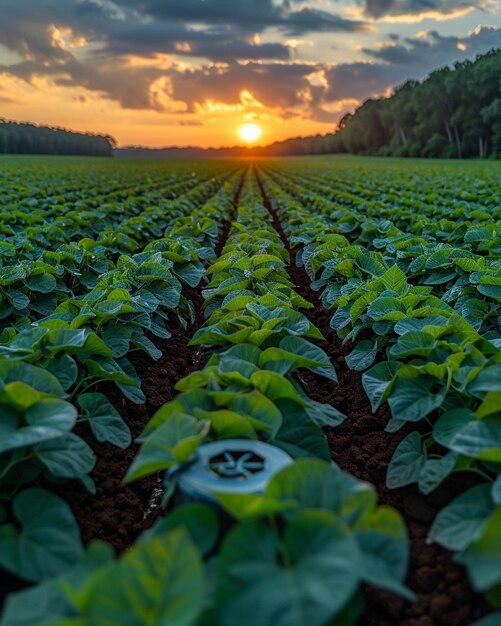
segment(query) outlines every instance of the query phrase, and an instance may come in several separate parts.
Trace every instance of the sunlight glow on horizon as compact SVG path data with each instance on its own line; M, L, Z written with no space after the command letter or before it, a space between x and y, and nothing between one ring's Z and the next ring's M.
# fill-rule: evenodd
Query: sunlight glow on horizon
M262 133L262 129L258 124L254 123L248 123L240 126L238 132L241 139L245 142L249 144L253 143L261 137Z

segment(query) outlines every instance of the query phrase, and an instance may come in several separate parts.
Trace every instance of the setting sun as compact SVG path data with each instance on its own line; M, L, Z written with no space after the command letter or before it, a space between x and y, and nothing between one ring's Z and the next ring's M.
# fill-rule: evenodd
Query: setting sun
M248 123L240 126L239 130L239 134L242 140L248 143L253 143L258 140L261 136L262 132L260 126L254 123Z

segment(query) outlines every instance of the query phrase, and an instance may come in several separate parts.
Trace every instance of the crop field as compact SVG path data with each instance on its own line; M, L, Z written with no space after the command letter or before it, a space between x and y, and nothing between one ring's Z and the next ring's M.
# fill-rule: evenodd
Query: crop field
M140 160L85 158L4 157L0 167L0 626L501 626L501 164L493 162L404 161L349 157L260 160Z

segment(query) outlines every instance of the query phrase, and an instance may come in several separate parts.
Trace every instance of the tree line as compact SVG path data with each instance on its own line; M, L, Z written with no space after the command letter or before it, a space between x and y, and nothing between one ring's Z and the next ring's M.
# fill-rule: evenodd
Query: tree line
M473 62L468 60L456 63L453 68L446 67L432 73L423 82L409 81L404 84L389 98L367 100L353 115L348 114L339 122L340 129L332 138L334 151L389 156L462 158L481 157L501 158L501 50L494 50L476 58Z
M347 114L340 121L337 133L288 140L259 150L260 154L277 155L337 153L401 157L462 158L501 158L501 50L493 50L470 61L457 62L452 68L446 67L433 72L423 81L410 80L398 87L390 97L366 100L353 114Z
M41 154L87 156L112 156L116 143L112 136L90 133L84 133L74 132L63 128L40 126L35 124L11 121L0 119L0 154Z

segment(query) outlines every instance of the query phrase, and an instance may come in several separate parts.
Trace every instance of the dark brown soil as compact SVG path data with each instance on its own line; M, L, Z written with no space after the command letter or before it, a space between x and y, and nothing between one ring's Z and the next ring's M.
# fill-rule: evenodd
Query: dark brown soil
M57 492L70 504L74 512L85 543L93 539L100 539L112 544L119 553L130 546L140 532L151 525L159 514L157 497L162 477L155 475L124 485L122 480L138 451L138 445L134 443L124 450L106 443L98 443L88 433L84 436L95 452L98 460L92 476L96 484L96 495L89 494L78 482L64 484ZM141 377L143 391L147 399L145 405L133 405L112 385L106 385L101 389L120 412L132 431L133 440L140 434L151 417L162 405L172 400L175 394L174 386L182 376L203 367L205 358L200 349L195 347L191 348L187 345L193 333L192 327L185 331L179 327L171 329L172 338L155 342L164 354L156 363L144 353L136 353L130 358Z
M471 486L471 478L458 475L450 479L439 489L429 496L420 495L414 486L390 491L386 486L386 469L397 445L409 431L404 429L392 435L383 431L390 416L387 404L373 414L361 382L361 374L349 370L344 358L353 349L353 344L343 345L329 325L333 312L324 309L317 293L310 289L310 280L303 269L295 266L294 257L288 270L299 294L316 306L304 312L323 334L326 340L318 343L329 355L338 375L339 385L308 372L302 377L308 393L313 399L333 405L348 417L341 426L326 431L333 460L345 471L374 485L379 497L379 503L394 507L403 515L408 531L410 543L410 563L407 584L417 594L417 602L409 603L392 594L367 586L364 590L366 608L363 616L358 622L358 626L470 626L475 620L492 611L481 595L473 592L463 568L454 562L451 553L436 545L427 545L426 538L431 524L438 511L454 497ZM288 242L275 213L265 197L265 204L270 211L273 223L289 251Z

